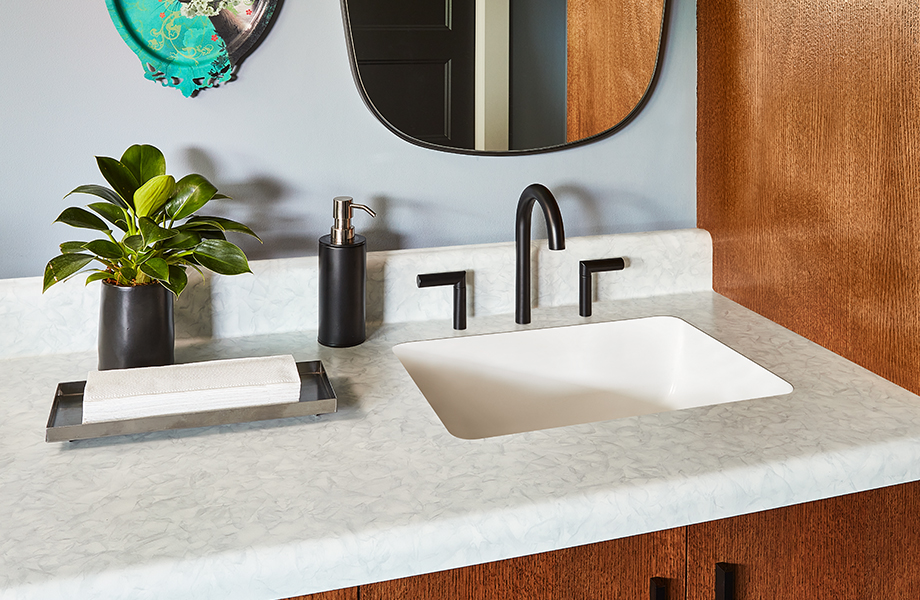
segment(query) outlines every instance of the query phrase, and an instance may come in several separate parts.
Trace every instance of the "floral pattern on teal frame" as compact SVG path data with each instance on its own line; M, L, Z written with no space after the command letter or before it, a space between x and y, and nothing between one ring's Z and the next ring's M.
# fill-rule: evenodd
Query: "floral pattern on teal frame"
M277 0L106 0L109 13L119 34L141 61L147 79L179 89L185 97L195 95L199 90L218 86L230 80L238 64L266 30L275 12Z

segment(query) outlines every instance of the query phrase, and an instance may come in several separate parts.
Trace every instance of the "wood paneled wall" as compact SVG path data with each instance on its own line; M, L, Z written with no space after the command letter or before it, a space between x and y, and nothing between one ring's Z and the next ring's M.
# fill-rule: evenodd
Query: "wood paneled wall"
M714 284L715 290L914 392L920 393L920 4L914 0L698 0L698 222L714 239Z

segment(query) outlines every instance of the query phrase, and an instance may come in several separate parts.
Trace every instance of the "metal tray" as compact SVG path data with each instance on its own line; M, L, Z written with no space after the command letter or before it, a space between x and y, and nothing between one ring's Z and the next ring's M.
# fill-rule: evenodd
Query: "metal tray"
M336 396L320 360L295 363L301 378L301 390L299 402L146 417L86 424L82 424L83 396L86 381L58 383L46 429L45 442L71 441L122 435L248 422L331 413L337 410Z

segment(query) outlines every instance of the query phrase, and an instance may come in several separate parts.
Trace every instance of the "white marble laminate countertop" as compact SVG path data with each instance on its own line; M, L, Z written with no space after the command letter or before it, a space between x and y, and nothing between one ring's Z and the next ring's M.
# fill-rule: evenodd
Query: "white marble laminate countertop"
M68 443L44 443L44 429L56 383L84 378L96 358L92 352L0 360L0 598L275 599L579 545L920 479L920 398L710 291L595 304L593 322L667 313L681 317L789 381L796 388L790 395L471 441L448 434L391 351L396 342L456 335L445 320L381 326L361 347L334 350L316 345L315 331L219 340L178 349L180 361L287 353L299 360L322 358L340 400L338 414ZM572 306L534 310L534 328L585 322ZM472 318L464 335L517 329L510 314Z

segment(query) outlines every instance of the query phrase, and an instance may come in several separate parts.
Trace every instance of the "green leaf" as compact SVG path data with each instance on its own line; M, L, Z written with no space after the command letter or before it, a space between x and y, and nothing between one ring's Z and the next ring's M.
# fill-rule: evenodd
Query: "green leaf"
M201 267L199 262L193 256L189 255L188 256L184 256L174 259L177 263L174 263L183 267L191 267L201 276L202 280L206 279L203 271Z
M65 196L65 198L71 194L78 193L93 195L103 199L110 203L125 208L129 207L127 203L118 193L110 189L99 185L92 184L88 185L83 185L76 188Z
M44 274L43 283L43 293L53 284L66 279L76 273L94 259L93 255L85 254L62 254L52 259L47 263Z
M217 192L217 188L201 175L195 174L190 174L179 180L176 184L176 196L166 205L166 213L173 220L183 219L193 214L214 197Z
M152 145L133 145L126 150L121 159L121 163L125 165L131 172L139 184L145 183L152 178L166 174L166 164L165 159L161 151Z
M115 259L123 258L125 254L121 246L108 240L94 240L84 245L85 249L102 258Z
M68 241L60 244L60 249L63 254L72 254L82 252L86 243L81 241Z
M123 231L128 231L128 221L129 217L126 210L122 207L102 202L89 203L88 207L100 215L114 225Z
M95 271L88 276L86 280L85 286L94 281L108 279L113 277L113 273L106 271Z
M193 217L186 222L186 225L200 223L212 223L224 231L233 231L243 233L251 236L262 242L261 238L256 234L247 226L243 224L226 218L209 216L202 216L200 217Z
M71 207L64 210L55 221L64 223L77 228L84 228L102 231L110 231L109 227L97 216L84 209L76 207Z
M169 268L165 260L161 258L154 257L149 259L139 266L140 270L147 275L155 279L163 281L167 281L169 277Z
M214 229L216 230L202 230L197 232L202 239L206 239L227 240L225 235L222 231Z
M134 281L137 277L137 271L134 267L127 265L120 267L119 271L123 279L129 282Z
M203 266L219 274L232 275L251 272L247 259L243 251L233 244L223 240L209 239L201 242L195 249L193 253L194 258Z
M139 221L141 233L144 240L145 247L149 247L159 241L166 240L176 236L181 232L160 227L152 220L148 217L142 217Z
M102 175L127 204L133 208L133 198L135 193L139 186L137 179L127 167L119 161L108 157L96 157L97 164Z
M184 268L176 265L169 265L169 276L168 281L163 282L164 286L171 291L178 297L187 285L188 279Z
M174 178L169 175L160 175L149 180L135 192L134 197L135 212L140 217L149 216L155 214L174 194L176 190L176 183Z
M200 243L202 238L198 235L192 232L178 231L176 235L166 240L161 247L163 249L184 250L192 248Z
M197 233L203 239L219 239L226 240L223 227L215 221L207 220L197 220L193 222L189 221L175 228L177 229Z
M209 230L214 231L223 231L223 227L217 222L204 217L193 217L182 224L175 227L177 229L191 231L205 231Z
M127 237L121 242L126 246L132 250L139 252L144 248L144 242L142 236L138 234Z

